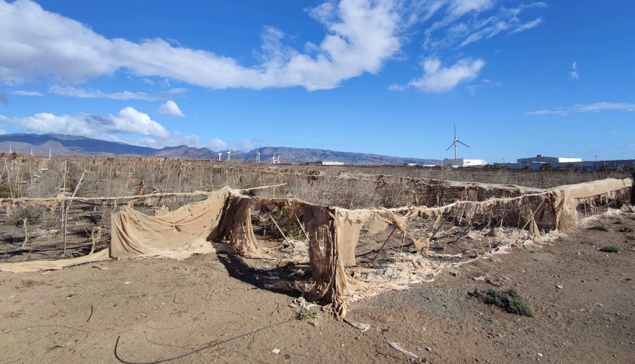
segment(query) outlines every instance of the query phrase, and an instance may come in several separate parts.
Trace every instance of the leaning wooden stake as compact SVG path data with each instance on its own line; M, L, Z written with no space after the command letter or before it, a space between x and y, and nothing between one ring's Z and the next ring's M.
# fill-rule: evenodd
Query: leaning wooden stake
M383 244L380 249L377 253L376 255L371 262L371 264L373 264L383 249L394 233L396 231L397 227L395 226L390 234Z
M310 241L310 239L303 225L300 221L296 214L294 216L304 234L307 239L307 241Z
M277 223L270 214L269 216L270 218L273 223L274 223L278 230L282 235L285 241L289 243L291 247L295 248L294 244L289 240L287 238Z

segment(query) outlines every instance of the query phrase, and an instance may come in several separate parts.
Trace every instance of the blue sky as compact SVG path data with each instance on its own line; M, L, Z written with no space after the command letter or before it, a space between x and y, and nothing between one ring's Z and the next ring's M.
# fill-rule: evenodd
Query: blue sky
M452 128L456 123L459 139L472 147L459 149L459 157L486 159L490 162L509 161L538 154L589 159L635 159L635 1L570 1L456 0L226 1L134 1L0 0L0 128L2 132L65 133L154 147L185 144L200 147L247 150L265 146L307 147L421 158L451 158Z

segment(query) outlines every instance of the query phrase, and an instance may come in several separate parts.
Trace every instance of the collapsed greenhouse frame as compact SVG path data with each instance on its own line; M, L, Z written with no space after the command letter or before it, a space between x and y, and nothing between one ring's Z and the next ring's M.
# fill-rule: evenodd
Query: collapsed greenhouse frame
M352 210L336 207L322 206L291 198L267 198L251 196L243 190L234 190L227 187L216 191L184 194L159 194L123 197L85 198L61 195L51 199L3 199L0 203L8 214L14 208L27 205L38 205L53 209L71 202L107 202L128 201L118 211L111 214L112 229L109 248L77 258L48 261L34 261L0 264L0 271L21 272L55 269L113 258L124 259L156 256L183 259L193 254L209 254L217 251L218 243L243 257L266 258L267 254L262 251L252 225L255 216L281 217L287 222L294 221L301 227L308 244L308 256L312 281L304 292L309 300L332 303L333 313L340 318L346 315L346 303L355 299L356 294L366 289L356 268L356 249L362 232L366 235L376 235L392 227L386 243L396 230L402 233L402 246L414 246L412 250L418 258L426 259L431 243L445 222L451 221L453 225L466 226L465 231L475 226L482 230L505 226L525 230L534 241L540 241L544 231L565 231L574 227L580 220L580 209L607 205L617 208L633 203L633 179L606 179L592 182L557 187L545 190L513 186L428 180L418 187L428 191L426 200L419 202L430 206L407 206L395 208L363 209ZM171 212L149 216L134 209L134 204L156 205L158 199L173 195L208 196L204 201L191 203ZM425 266L413 261L406 269L430 269L431 265ZM449 199L452 203L440 205ZM440 269L438 264L432 268Z

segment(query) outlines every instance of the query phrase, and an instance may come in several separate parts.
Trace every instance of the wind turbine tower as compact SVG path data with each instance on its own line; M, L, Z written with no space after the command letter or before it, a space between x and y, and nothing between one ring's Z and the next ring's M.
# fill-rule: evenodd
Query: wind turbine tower
M454 138L453 142L446 150L446 151L453 147L454 147L454 159L457 160L458 158L457 147L457 143L459 143L469 148L471 148L469 146L461 141L457 138L456 127L454 124Z
M227 161L230 161L231 151L227 151Z
M218 161L222 161L222 154L220 151L218 154Z
M256 163L258 163L259 165L260 161L260 154L259 150L257 150Z

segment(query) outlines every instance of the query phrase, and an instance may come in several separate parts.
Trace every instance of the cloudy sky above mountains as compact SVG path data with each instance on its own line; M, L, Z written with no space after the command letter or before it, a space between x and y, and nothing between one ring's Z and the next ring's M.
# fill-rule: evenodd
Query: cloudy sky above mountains
M62 0L0 0L0 127L3 132L64 133L155 147L183 144L221 149L248 149L269 145L319 148L425 158L449 158L454 123L461 139L472 148L460 150L459 156L486 159L495 162L538 154L606 159L633 158L635 149L635 82L634 3L582 1L440 0L243 1L238 3L185 0L181 2L145 1L70 2Z

